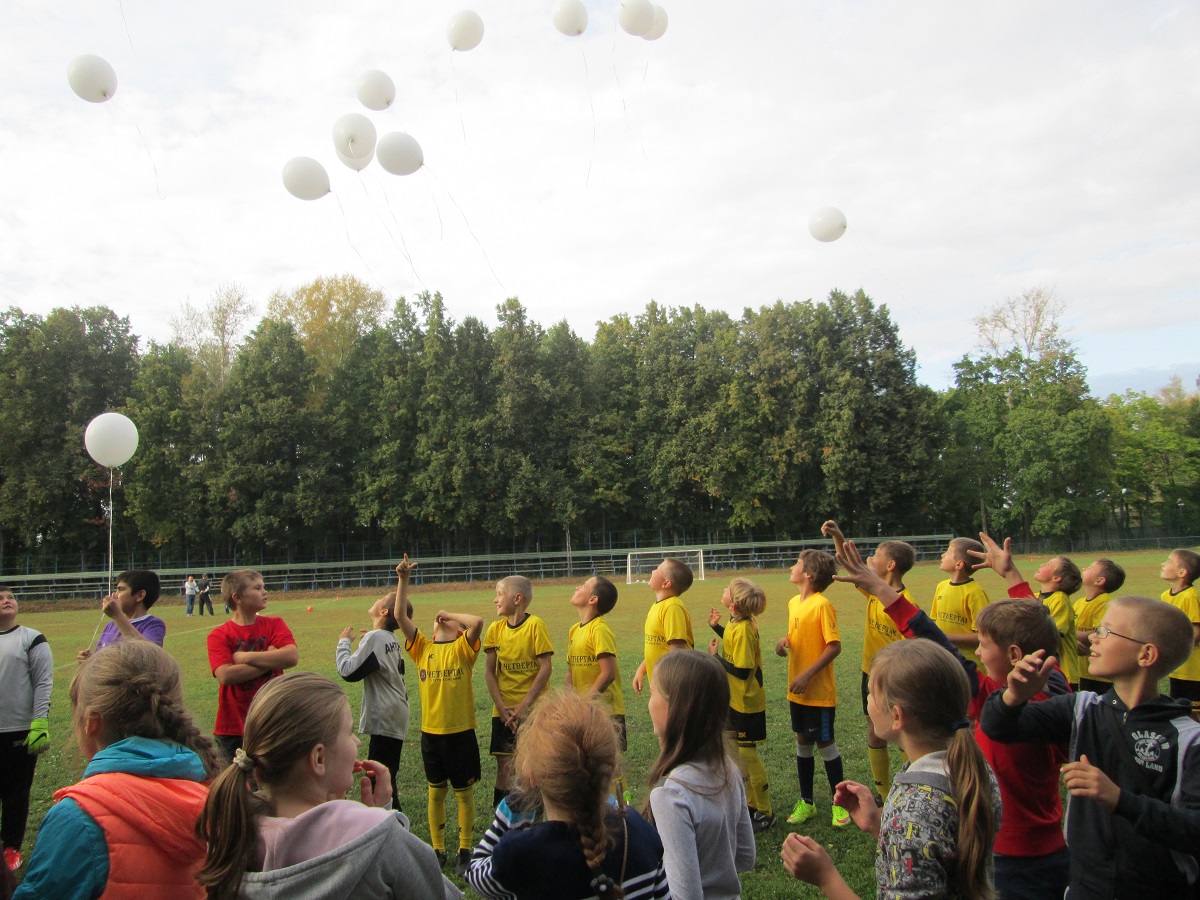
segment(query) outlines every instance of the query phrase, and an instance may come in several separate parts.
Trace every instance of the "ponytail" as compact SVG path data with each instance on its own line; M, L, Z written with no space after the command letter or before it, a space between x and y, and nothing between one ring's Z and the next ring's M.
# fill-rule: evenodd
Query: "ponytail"
M991 776L988 765L970 727L956 729L947 749L946 764L952 792L958 807L958 832L954 873L958 888L968 900L993 900L997 895L989 879L989 863L998 826L992 800Z
M213 783L196 827L197 835L208 844L206 863L196 875L197 882L205 887L209 900L232 900L237 897L243 874L251 867L257 843L257 817L270 813L270 804L252 790L252 763L249 772L236 762L229 764Z

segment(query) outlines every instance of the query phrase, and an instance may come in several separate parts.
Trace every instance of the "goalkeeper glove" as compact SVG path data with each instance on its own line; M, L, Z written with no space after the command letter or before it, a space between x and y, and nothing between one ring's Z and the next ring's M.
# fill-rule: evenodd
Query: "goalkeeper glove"
M29 733L24 742L27 753L31 755L39 755L49 749L50 739L48 731L48 722L46 718L38 718L31 721Z

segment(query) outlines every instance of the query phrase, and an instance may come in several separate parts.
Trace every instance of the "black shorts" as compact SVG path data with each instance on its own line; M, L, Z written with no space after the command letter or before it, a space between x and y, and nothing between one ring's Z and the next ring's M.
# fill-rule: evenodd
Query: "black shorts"
M789 701L792 729L796 734L805 736L809 742L825 743L834 741L835 708L811 706Z
M869 679L869 673L863 672L861 680L861 691L862 707L864 715L868 715Z
M1170 678L1169 683L1170 695L1172 699L1185 699L1190 701L1193 714L1200 713L1200 681Z
M421 732L421 748L426 778L430 785L443 785L448 781L456 791L472 786L481 779L481 763L475 729L443 735Z
M515 752L516 738L516 732L504 725L499 717L492 717L492 724L490 746L490 753L494 756L509 756Z
M732 733L735 741L740 745L750 745L766 741L766 715L765 711L751 713L741 712L731 708L728 712L727 730Z
M627 751L627 733L625 716L622 714L616 714L611 717L618 735L620 749L623 753Z

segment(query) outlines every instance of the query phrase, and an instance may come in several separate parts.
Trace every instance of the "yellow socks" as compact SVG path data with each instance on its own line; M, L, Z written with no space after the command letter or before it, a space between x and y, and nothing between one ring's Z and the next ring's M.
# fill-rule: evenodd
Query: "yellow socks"
M458 825L459 829L458 844L460 850L471 850L473 846L473 831L476 815L473 786L462 789L455 789L458 812ZM444 812L442 821L444 829Z
M445 804L447 793L447 785L444 783L440 785L428 785L428 817L430 829L431 843L435 850L445 851L445 833L446 815ZM473 802L472 804L472 824L473 820ZM460 818L461 816L461 801L460 803Z
M880 797L886 797L890 787L890 759L889 750L887 746L880 748L868 747L869 760L875 791Z
M739 745L738 750L746 776L747 797L749 806L766 814L771 814L771 801L767 773L755 745L745 746Z

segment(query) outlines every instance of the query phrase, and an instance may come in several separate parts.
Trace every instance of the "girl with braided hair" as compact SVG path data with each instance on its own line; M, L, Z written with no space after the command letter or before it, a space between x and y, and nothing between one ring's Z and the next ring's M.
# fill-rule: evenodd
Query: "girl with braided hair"
M514 765L520 790L500 803L491 827L475 850L465 879L478 895L496 900L612 900L669 897L662 857L662 844L653 828L637 812L610 798L612 787L619 775L619 737L608 708L569 689L539 702L517 733ZM534 824L537 809L544 813L544 821Z
M205 846L193 830L207 793L206 783L217 767L211 741L198 730L182 703L180 671L172 657L157 645L147 641L125 641L102 649L83 662L70 684L76 742L88 761L83 780L54 794L56 802L44 818L24 881L14 896L70 898L171 896L176 899L205 896L194 876L204 862Z

